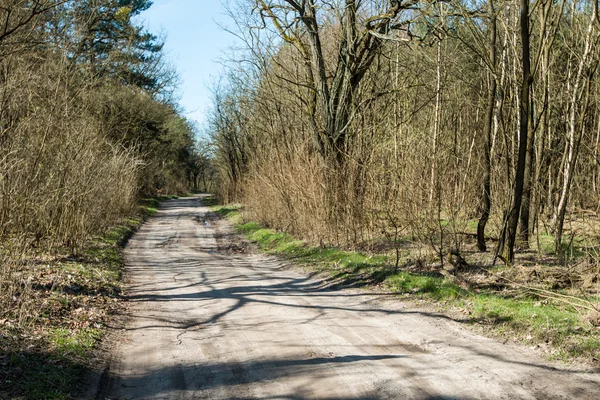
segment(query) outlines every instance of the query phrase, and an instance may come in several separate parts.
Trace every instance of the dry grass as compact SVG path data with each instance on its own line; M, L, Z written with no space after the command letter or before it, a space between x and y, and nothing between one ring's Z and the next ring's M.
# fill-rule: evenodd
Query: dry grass
M128 20L115 20L120 5L94 2L79 5L52 0L28 2L17 0L0 1L0 208L0 398L6 393L25 393L25 398L64 398L93 346L118 294L120 260L119 247L133 227L140 223L139 218L122 223L125 217L136 213L136 204L141 195L154 196L160 192L183 193L197 186L201 170L208 170L207 155L196 154L193 125L179 115L169 96L174 76L163 64L158 40L146 35ZM111 44L84 49L84 35L97 35ZM93 21L84 15L99 15L103 17ZM113 27L106 32L98 24ZM135 38L130 33L145 36Z
M80 389L81 377L102 365L102 359L96 359L95 352L109 322L114 322L114 314L120 307L119 299L121 288L122 259L121 251L128 238L147 216L155 211L159 199L149 199L144 201L135 217L127 219L82 244L76 256L67 248L53 248L49 250L29 249L18 260L5 255L3 266L10 266L10 275L3 275L0 314L0 398L55 399L73 398Z

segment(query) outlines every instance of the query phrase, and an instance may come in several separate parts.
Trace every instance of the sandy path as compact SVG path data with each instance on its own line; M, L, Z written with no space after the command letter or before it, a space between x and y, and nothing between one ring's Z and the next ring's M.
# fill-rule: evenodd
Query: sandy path
M255 255L228 255L218 251L214 226L202 222L208 209L200 205L199 197L169 201L132 239L126 251L129 285L126 294L130 302L128 327L114 355L108 379L97 398L104 399L497 399L600 399L600 379L599 375L555 368L526 350L478 336L449 318L414 309L402 302L364 291L324 289L320 281L283 268L274 261Z

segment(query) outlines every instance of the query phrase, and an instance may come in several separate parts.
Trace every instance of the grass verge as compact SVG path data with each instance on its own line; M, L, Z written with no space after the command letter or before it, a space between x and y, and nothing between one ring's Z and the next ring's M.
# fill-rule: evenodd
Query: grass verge
M392 256L384 254L370 254L346 251L330 247L314 247L285 233L268 229L254 222L243 222L240 216L239 207L213 205L214 211L232 220L238 231L256 244L261 251L287 259L321 273L328 275L341 287L369 287L393 292L401 296L430 302L457 321L482 328L489 334L543 349L549 358L567 361L577 359L590 363L596 367L600 367L600 319L596 312L578 306L587 302L583 299L570 299L567 303L519 286L512 288L504 282L498 286L502 270L485 271L489 278L479 286L449 279L438 273L417 273L394 269ZM405 267L411 260L405 259Z
M20 279L24 282L20 302L18 313L3 313L4 317L0 318L0 399L72 399L78 391L82 379L95 365L95 350L106 332L107 323L118 309L123 265L122 249L132 235L146 219L157 212L160 202L175 197L169 196L140 200L138 211L101 235L92 239L74 255L63 249L35 254L22 271Z

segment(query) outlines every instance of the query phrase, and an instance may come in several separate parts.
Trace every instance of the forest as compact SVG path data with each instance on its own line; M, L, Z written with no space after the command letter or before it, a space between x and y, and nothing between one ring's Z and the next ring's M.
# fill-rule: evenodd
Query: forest
M36 347L45 355L65 325L77 332L74 323L94 338L94 318L80 317L74 322L75 312L91 296L112 292L107 282L116 283L115 265L120 257L116 247L89 250L111 229L138 214L139 199L165 194L185 194L207 182L202 174L208 162L207 150L197 140L197 127L185 118L177 102L178 76L164 56L162 40L134 22L136 17L153 3L145 0L0 0L0 366L0 382L23 382L4 375L6 362L3 355L23 348ZM31 370L31 365L17 367L9 363L13 370ZM91 312L98 306L92 302L85 309Z
M600 112L598 76L600 25L597 0L443 1L379 1L255 0L230 3L230 15L235 19L238 35L245 45L231 56L227 75L215 89L209 129L214 140L219 197L226 202L242 202L252 220L321 245L355 249L420 248L442 267L449 254L480 253L476 263L513 265L520 254L554 255L563 264L584 253L589 265L598 265L598 243Z
M189 120L179 103L179 77L164 51L165 38L151 33L138 21L152 0L0 0L0 398L78 398L72 391L86 371L96 368L94 356L117 315L123 311L124 247L137 228L171 195L212 192L214 199L201 196L177 202L204 209L162 217L175 233L180 215L190 230L188 242L208 240L210 247L189 250L196 256L214 256L216 265L252 246L325 271L350 287L364 286L436 304L443 312L460 314L456 320L548 349L548 355L557 359L583 358L596 364L600 360L600 18L598 0L225 0L228 23L223 27L237 38L223 62L224 71L212 88L212 103L204 127ZM237 248L218 246L237 235L216 232L226 224L219 215L236 215L238 233L247 234ZM205 273L201 258L182 261Z

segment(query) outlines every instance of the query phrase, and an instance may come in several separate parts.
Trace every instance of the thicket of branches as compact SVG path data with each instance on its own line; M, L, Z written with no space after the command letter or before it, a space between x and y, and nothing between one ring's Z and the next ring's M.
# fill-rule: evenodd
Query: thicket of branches
M173 99L176 77L163 60L161 40L132 23L132 19L152 4L146 0L0 0L0 269L0 301L12 301L12 290L21 291L13 276L24 269L31 249L66 247L74 250L92 235L98 234L131 212L139 197L164 193L186 192L197 186L202 171L206 172L207 153L199 151L195 138L195 128L180 115ZM5 304L3 311L12 308Z
M210 127L216 146L220 196L226 201L244 201L253 217L265 224L325 244L368 246L385 236L396 242L403 236L432 245L440 256L463 245L465 228L477 224L478 250L495 252L512 262L515 246L539 248L539 234L552 234L558 251L563 248L565 221L576 217L578 211L597 212L599 201L600 100L597 74L600 31L596 0L446 1L441 2L387 1L247 0L231 5L239 36L247 45L230 66L229 77L216 89Z

